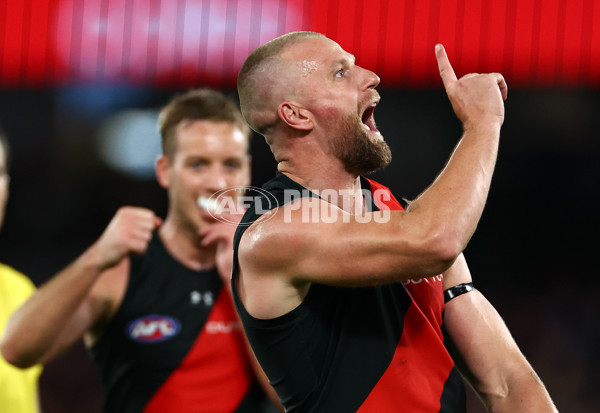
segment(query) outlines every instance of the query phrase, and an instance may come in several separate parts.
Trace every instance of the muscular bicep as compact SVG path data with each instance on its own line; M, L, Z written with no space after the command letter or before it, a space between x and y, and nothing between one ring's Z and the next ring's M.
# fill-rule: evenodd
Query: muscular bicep
M286 209L287 206L273 212L271 216L255 223L245 233L240 246L240 256L242 268L246 264L262 274L277 274L296 282L317 282L331 285L354 286L384 284L410 278L424 277L438 274L450 264L433 239L414 229L415 224L409 225L404 211L389 211L368 213L361 216L353 216L322 201L316 220L313 211L300 208Z

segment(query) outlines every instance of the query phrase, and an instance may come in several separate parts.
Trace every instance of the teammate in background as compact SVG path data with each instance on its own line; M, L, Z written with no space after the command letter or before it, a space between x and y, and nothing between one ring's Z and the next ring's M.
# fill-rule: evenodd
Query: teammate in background
M23 370L11 365L0 355L0 406L2 411L17 413L31 413L38 412L38 379L42 369L40 364ZM35 291L35 286L26 276L6 265L0 263L0 334L4 331L7 321L12 313ZM10 157L8 141L0 129L0 230L4 219L6 206L9 194L9 184L10 178L8 174Z
M259 383L255 377L265 379L247 344L231 301L230 284L233 225L219 222L204 206L215 192L230 186L245 186L250 184L249 131L234 101L218 92L202 88L179 96L162 109L159 119L163 153L156 163L157 182L168 191L169 206L164 223L149 209L127 206L119 209L99 239L71 264L45 284L9 320L1 345L1 351L10 363L25 367L51 360L82 337L98 368L105 395L105 412L129 412L259 412L268 405L262 385L269 389L267 382Z
M495 164L508 87L500 74L471 74L457 80L442 45L435 46L440 74L455 113L463 123L464 133L450 159L433 184L404 210L386 187L360 176L388 165L392 155L375 123L373 113L379 101L377 75L356 65L355 59L335 42L316 32L294 32L277 38L253 51L242 67L237 80L242 112L250 126L265 137L278 163L278 175L262 187L271 193L272 211L258 211L269 204L257 201L246 213L235 235L232 285L236 306L255 354L288 412L460 412L465 410L464 388L442 336L442 320L455 349L455 360L491 412L546 412L555 410L546 389L520 351L496 311L471 284L471 277L462 253L475 229L486 201Z

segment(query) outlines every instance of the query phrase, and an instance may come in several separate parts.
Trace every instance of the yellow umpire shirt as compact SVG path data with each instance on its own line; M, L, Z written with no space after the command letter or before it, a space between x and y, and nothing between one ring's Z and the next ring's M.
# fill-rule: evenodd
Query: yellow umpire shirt
M39 365L23 370L15 367L7 363L0 354L0 412L21 413L33 413L38 412L38 378L43 368ZM35 290L34 284L24 275L10 267L0 263L0 335L4 330L9 317Z

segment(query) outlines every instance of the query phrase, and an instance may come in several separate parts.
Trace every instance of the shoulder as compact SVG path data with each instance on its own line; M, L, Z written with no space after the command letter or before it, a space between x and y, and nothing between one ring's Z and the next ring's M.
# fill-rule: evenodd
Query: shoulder
M280 316L287 313L300 304L308 291L309 283L301 277L303 257L307 256L306 250L307 240L305 233L301 231L302 227L293 222L287 221L284 216L284 206L264 215L250 226L244 233L240 242L238 252L239 273L237 287L237 292L246 310L254 317L262 319L268 319Z
M269 263L285 264L282 260L291 259L295 254L290 253L294 251L297 253L301 251L308 238L308 231L302 220L301 209L296 206L304 200L299 200L272 210L264 214L247 228L240 241L239 248L240 262L260 260L263 267Z
M238 254L240 265L246 269L255 265L263 273L271 269L279 273L283 272L293 277L300 275L293 273L300 269L299 265L302 261L319 253L319 249L324 243L335 242L341 226L348 220L343 219L343 215L351 216L342 210L321 199L312 197L305 197L293 201L270 211L262 216L246 229L240 241Z
M240 263L245 264L250 264L254 262L260 262L261 266L268 265L268 263L278 261L285 256L287 251L298 236L297 232L292 229L291 223L286 222L284 207L280 207L266 213L250 225L243 234L239 244L239 255Z

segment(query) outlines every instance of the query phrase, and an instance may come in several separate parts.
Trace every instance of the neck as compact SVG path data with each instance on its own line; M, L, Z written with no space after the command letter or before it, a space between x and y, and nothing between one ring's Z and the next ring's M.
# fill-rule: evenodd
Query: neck
M332 191L337 196L327 196L327 201L348 212L354 214L362 213L365 207L361 189L360 175L354 171L350 171L342 161L332 153L327 143L327 137L314 132L297 136L286 135L284 130L274 131L270 146L278 165L278 171L308 189L320 195L327 190L330 195Z
M195 271L207 270L215 267L216 263L215 259L216 251L215 247L201 247L201 239L195 230L178 222L170 212L165 221L159 230L159 235L167 251L178 261L183 265Z

